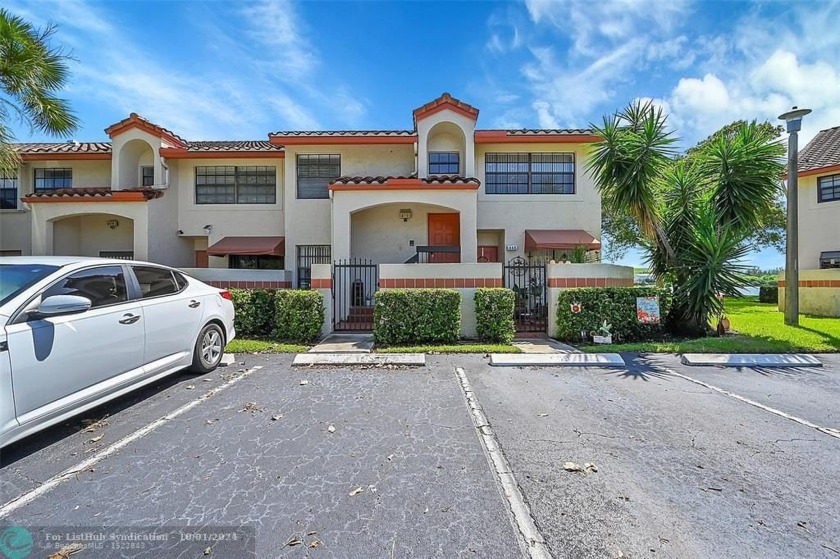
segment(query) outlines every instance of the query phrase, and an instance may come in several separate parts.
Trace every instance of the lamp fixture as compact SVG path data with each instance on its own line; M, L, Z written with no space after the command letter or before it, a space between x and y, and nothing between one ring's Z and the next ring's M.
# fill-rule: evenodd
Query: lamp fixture
M181 229L178 229L177 232L178 235L183 235L184 233L185 232Z
M115 219L114 219L106 221L106 225L111 229L116 229L119 225L119 221Z
M208 224L203 227L203 230L209 234L212 230L213 226L212 224Z
M406 222L412 217L412 213L411 209L400 209L399 212L399 218Z

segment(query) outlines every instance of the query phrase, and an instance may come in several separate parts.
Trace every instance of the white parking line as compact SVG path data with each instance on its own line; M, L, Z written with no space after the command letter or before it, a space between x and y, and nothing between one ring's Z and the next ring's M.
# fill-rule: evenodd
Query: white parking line
M80 463L52 477L36 488L11 500L0 507L0 520L16 510L40 497L66 481L74 479L76 475L89 469L93 466L119 450L147 435L165 423L179 416L258 370L263 367L256 366L250 369L246 370L222 384L208 391L195 400L191 401L168 414L139 429Z
M506 498L509 504L511 513L518 529L523 537L529 554L532 559L552 559L544 539L537 526L506 458L501 450L496 437L473 391L463 368L459 367L455 370L480 439L489 457L494 471L498 477Z
M662 369L668 373L702 386L735 399L746 403L779 416L801 424L833 437L840 439L840 430L817 425L807 420L792 415L760 403L748 398L699 380L666 368Z

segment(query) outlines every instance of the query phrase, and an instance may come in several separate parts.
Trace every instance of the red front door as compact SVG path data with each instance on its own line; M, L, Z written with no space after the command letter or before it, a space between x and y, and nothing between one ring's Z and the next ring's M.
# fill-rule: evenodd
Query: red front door
M429 256L429 263L435 263L460 262L460 226L459 214L455 213L430 213L428 216L428 246L433 247L437 246L444 247L457 247L459 252L432 252Z
M498 247L490 245L478 245L478 262L498 262Z

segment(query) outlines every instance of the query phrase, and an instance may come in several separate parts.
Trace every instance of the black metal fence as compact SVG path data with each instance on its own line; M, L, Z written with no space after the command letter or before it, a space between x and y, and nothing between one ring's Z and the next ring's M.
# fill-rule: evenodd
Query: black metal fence
M548 308L546 278L546 263L541 261L531 262L521 257L516 257L503 266L503 272L504 286L513 290L515 294L515 303L514 316L516 332L546 332L548 325Z
M299 245L297 248L297 288L302 289L309 289L311 285L311 266L314 264L329 264L332 262L331 257L331 245Z
M333 266L333 318L335 331L369 331L373 329L373 313L374 297L379 285L378 266L371 261L363 259L350 259L335 262Z

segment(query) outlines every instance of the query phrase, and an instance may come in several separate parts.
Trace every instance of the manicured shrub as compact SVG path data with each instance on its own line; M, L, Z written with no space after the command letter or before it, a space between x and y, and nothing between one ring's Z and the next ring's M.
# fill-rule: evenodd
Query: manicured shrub
M778 303L778 286L776 285L774 286L761 286L759 289L759 302L764 303Z
M513 339L515 332L514 316L515 294L511 289L503 288L478 288L474 295L478 338L483 341L502 343L510 343Z
M377 292L375 297L373 334L375 343L381 345L439 343L453 343L458 340L461 326L460 295L458 291L447 289L390 289Z
M312 290L278 290L275 294L275 323L273 333L273 337L281 341L294 342L308 342L318 339L321 333L324 319L324 306L323 297L320 292Z
M611 326L610 330L614 342L628 342L660 337L665 331L665 322L671 303L671 296L668 291L656 288L581 288L561 291L558 298L557 319L557 338L569 342L581 342L581 331L588 333L598 330L605 320ZM659 297L660 324L647 324L640 322L637 313L637 297Z
M274 327L275 313L274 290L249 289L229 289L235 309L235 328L238 336L247 337L267 337L271 335Z

